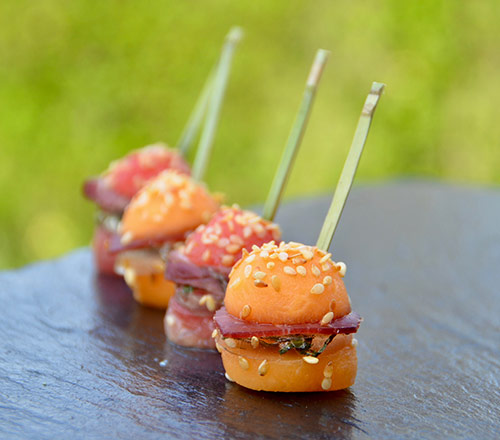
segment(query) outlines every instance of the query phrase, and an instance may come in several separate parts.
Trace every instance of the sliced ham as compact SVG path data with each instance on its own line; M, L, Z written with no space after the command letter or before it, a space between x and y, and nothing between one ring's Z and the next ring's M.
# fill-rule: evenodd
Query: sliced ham
M224 337L229 337L241 339L254 336L261 337L277 337L291 335L313 335L317 334L328 335L341 333L346 334L355 333L358 329L361 322L361 318L356 312L352 312L347 315L332 321L326 325L322 325L319 323L311 323L284 325L275 325L267 323L258 323L246 321L238 318L228 313L224 306L215 313L214 321L216 326Z
M216 268L205 266L199 266L195 264L181 252L177 250L173 250L167 255L166 278L175 282L181 285L188 285L205 290L215 295L224 295L228 280L229 273L232 268L220 267Z
M151 248L159 248L169 243L173 243L181 241L184 239L184 234L164 236L151 237L142 239L133 239L124 243L122 242L122 238L120 234L116 233L111 237L109 248L111 253L118 253L130 250L142 249Z
M130 201L130 198L122 195L118 193L109 185L108 181L100 177L87 179L84 183L83 188L83 192L86 197L96 203L104 211L112 213L121 214L124 210L126 206Z
M181 304L178 299L178 295L175 295L170 301L164 322L166 335L170 342L186 347L205 348L211 349L215 348L215 343L211 336L215 326L213 319L213 313L206 309L192 310Z

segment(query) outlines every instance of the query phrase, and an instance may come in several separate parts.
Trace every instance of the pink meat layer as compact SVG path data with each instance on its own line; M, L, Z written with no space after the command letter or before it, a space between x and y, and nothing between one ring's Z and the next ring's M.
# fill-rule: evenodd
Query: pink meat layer
M332 321L326 325L322 325L319 323L310 323L286 325L275 325L267 323L263 323L249 322L238 318L228 313L224 306L215 313L214 319L216 326L224 337L241 338L248 338L253 336L262 337L275 337L291 335L310 335L321 334L326 335L343 333L344 334L355 333L358 329L361 322L361 318L357 313L352 312L347 315Z

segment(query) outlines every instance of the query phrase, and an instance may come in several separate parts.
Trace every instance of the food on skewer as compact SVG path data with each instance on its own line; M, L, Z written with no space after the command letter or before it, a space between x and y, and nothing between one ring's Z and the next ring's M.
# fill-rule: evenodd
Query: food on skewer
M216 348L211 336L214 326L212 319L214 313L221 305L231 266L243 255L256 246L274 240L279 240L281 234L278 226L272 222L303 135L319 81L329 53L320 49L316 55L307 82L299 112L286 145L265 205L263 219L250 211L243 211L236 207L222 209L206 226L202 226L186 240L186 246L169 254L165 278L173 280L179 285L165 317L165 330L169 340L179 345L202 348Z
M357 368L356 343L352 336L358 329L361 319L352 310L342 277L345 272L345 264L332 262L329 254L314 247L291 242L277 245L272 242L255 249L235 265L230 276L223 307L216 312L214 337L228 377L239 384L251 389L271 391L318 391L343 389L353 384Z
M175 290L175 284L164 279L165 264L160 254L161 249L166 250L184 240L186 234L201 224L207 222L220 206L218 200L208 192L204 185L195 181L190 176L174 171L168 170L161 173L138 192L125 210L121 224L120 237L111 243L111 252L119 253L116 264L116 270L123 275L133 292L135 299L142 304L166 309L169 300Z
M151 179L163 171L170 169L189 174L190 170L184 158L195 140L204 117L207 112L202 138L195 162L198 171L194 173L195 178L201 181L203 172L207 165L217 125L218 118L230 70L233 53L243 33L240 27L232 27L227 35L220 57L213 71L209 76L178 143L178 150L170 149L160 144L151 146L132 152L119 161L113 162L108 170L99 177L88 179L84 184L84 194L96 203L100 209L98 216L98 223L93 240L94 257L98 273L115 274L115 256L109 250L110 244L114 239L123 211L134 195Z
M92 242L95 262L98 272L108 274L114 274L115 256L109 252L110 241L118 233L117 229L124 209L140 188L152 178L167 169L172 169L181 173L190 174L189 166L178 151L169 148L162 144L154 144L132 152L120 159L111 163L108 169L98 177L87 179L84 184L83 189L84 195L89 199L95 202L99 209L97 216L97 223Z
M248 256L237 263L231 273L224 300L225 306L217 311L214 319L216 326L213 335L218 350L221 354L227 379L254 390L299 392L306 391L328 391L346 388L354 384L357 370L356 340L352 336L358 329L362 318L351 310L350 300L342 280L346 270L345 263L334 263L327 252L350 190L367 137L373 115L384 87L384 84L374 83L366 100L347 159L316 246L308 246L298 243L282 243L278 246L271 242L253 250Z
M247 253L246 250L272 240L279 240L281 233L278 225L262 218L253 212L243 210L236 206L221 208L206 225L199 226L187 239L183 246L170 252L167 257L166 278L177 283L176 295L171 299L165 318L165 331L170 341L182 346L204 348L216 348L211 335L214 329L213 318L215 310L221 306L229 274L234 263Z

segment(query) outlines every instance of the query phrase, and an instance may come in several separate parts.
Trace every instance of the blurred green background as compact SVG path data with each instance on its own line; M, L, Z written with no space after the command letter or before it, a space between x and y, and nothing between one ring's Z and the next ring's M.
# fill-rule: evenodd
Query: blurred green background
M80 196L83 178L100 173L112 161L130 150L160 140L174 145L231 25L241 24L247 33L236 54L207 181L213 190L227 192L228 200L246 204L263 201L301 98L304 83L316 49L322 47L332 51L297 163L286 192L287 197L331 191L338 177L364 100L373 80L388 83L358 172L357 183L370 183L410 175L461 183L500 184L499 116L500 88L500 4L499 0L458 2L433 0L407 1L297 1L293 0L253 1L173 1L3 0L0 5L0 267L14 267L36 259L53 257L90 241L94 207Z

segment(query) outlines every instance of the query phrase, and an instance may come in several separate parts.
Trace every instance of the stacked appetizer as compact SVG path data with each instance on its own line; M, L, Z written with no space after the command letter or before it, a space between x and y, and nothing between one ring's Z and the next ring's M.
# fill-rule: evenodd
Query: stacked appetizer
M233 265L237 261L252 248L272 240L277 240L281 237L280 229L276 224L262 218L253 212L245 211L235 205L231 207L223 207L214 215L208 224L200 226L188 237L184 245L168 254L166 269L166 279L174 281L177 285L176 294L172 299L165 317L165 328L167 336L170 341L182 346L204 348L216 348L211 335L214 329L213 318L215 311L221 306L230 271Z
M112 162L108 169L98 177L87 179L84 184L83 191L86 197L96 203L98 210L96 218L97 222L92 242L95 263L98 273L115 274L115 256L110 251L109 247L112 239L118 232L118 227L124 210L132 198L149 180L165 170L170 169L183 174L190 174L190 168L178 151L169 148L162 144L154 144L132 152L119 160Z
M125 280L132 290L136 300L142 304L160 308L166 308L170 298L175 291L175 284L164 278L165 264L160 252L167 252L185 239L186 234L201 224L207 222L220 206L217 198L210 194L204 185L195 181L188 175L172 170L167 170L160 173L140 190L133 198L125 210L120 228L120 236L111 245L111 252L118 253L116 264L117 272L124 275Z
M350 190L367 137L374 112L384 88L382 83L373 83L372 88L365 102L355 135L316 246L309 246L293 242L276 244L272 242L254 248L252 252L237 262L230 274L223 307L216 312L214 320L216 327L213 333L217 349L221 353L227 379L254 390L299 392L310 391L328 391L344 389L354 384L357 370L356 340L351 336L358 331L361 320L360 316L351 310L351 304L342 279L346 270L345 263L334 263L328 251Z
M359 328L360 316L351 311L351 305L342 278L345 273L345 264L331 261L331 255L313 247L292 242L287 244L270 242L254 250L235 265L231 273L224 301L225 306L216 312L214 321L217 328L213 333L228 378L250 389L272 391L311 391L334 390L345 388L354 383L357 366L356 343L352 336Z

